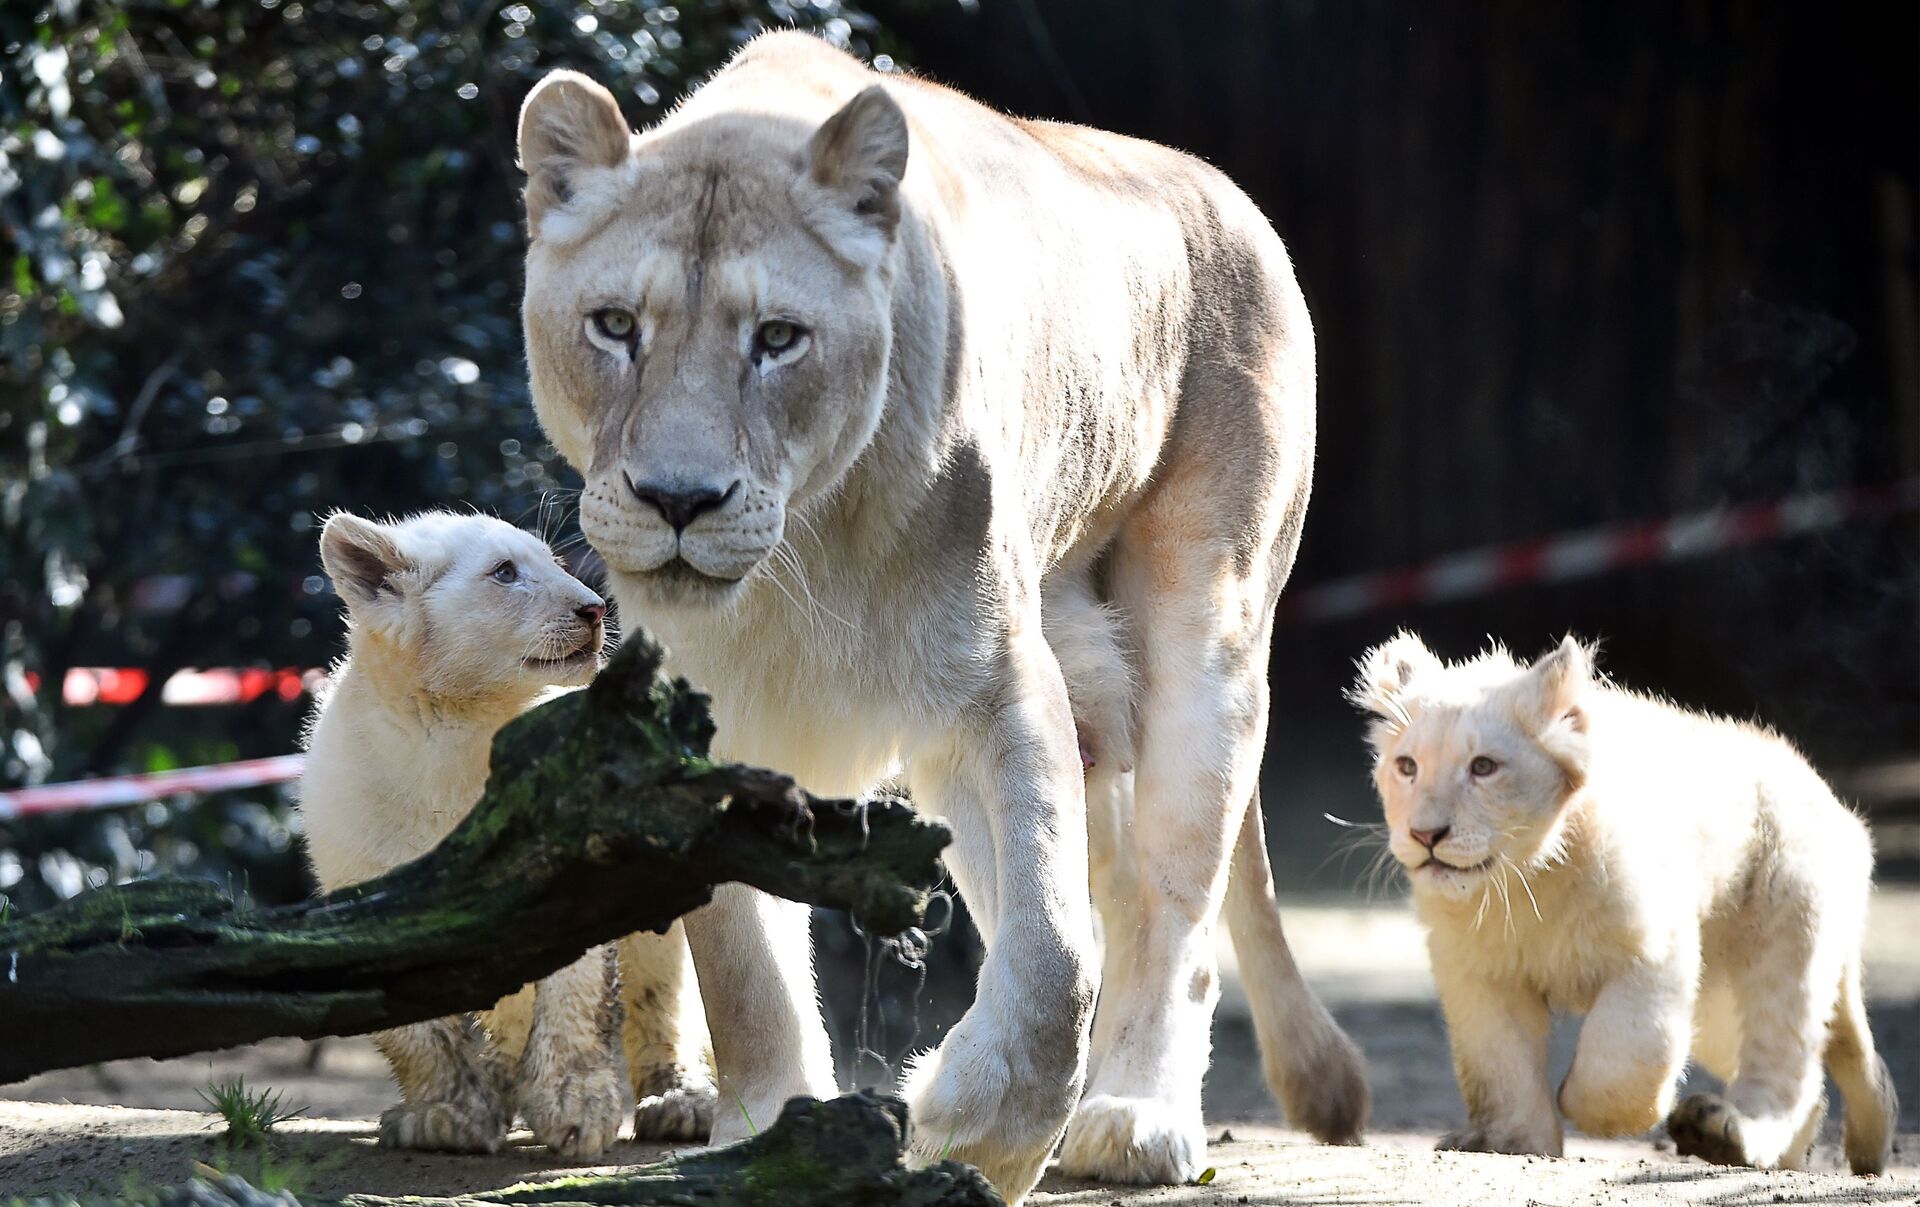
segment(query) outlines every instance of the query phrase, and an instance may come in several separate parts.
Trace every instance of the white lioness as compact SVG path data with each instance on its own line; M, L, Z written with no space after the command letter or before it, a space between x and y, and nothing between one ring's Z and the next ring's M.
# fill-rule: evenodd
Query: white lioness
M527 97L519 126L530 234L524 314L534 399L546 433L585 477L581 517L624 613L665 640L673 669L713 694L720 755L789 772L815 791L855 796L896 775L955 831L947 862L990 948L973 1008L909 1079L918 1151L975 1162L1011 1200L1028 1193L1073 1115L1061 1162L1072 1172L1113 1180L1180 1182L1202 1168L1201 1088L1217 991L1212 929L1223 900L1252 991L1269 1078L1296 1122L1331 1140L1353 1140L1367 1111L1360 1057L1292 966L1273 898L1255 792L1268 715L1266 670L1273 609L1294 557L1309 494L1314 432L1312 329L1283 246L1257 208L1220 173L1178 152L1085 128L1008 119L937 85L875 72L811 36L763 36L655 128L633 135L610 93L576 73L554 72ZM802 910L734 888L685 921L715 1040L723 1102L716 1140L772 1118L785 1097L834 1091ZM1103 984L1089 905L1089 872L1109 951Z
M1585 1013L1574 1064L1558 1091L1558 1109L1589 1135L1639 1134L1665 1119L1678 1151L1722 1163L1799 1169L1824 1117L1822 1058L1846 1098L1846 1154L1854 1172L1877 1173L1887 1164L1897 1110L1891 1078L1874 1050L1861 993L1861 947L1873 861L1867 830L1785 739L1758 727L1686 712L1595 678L1588 649L1572 639L1528 667L1497 649L1464 663L1443 665L1417 638L1404 633L1363 657L1351 699L1376 717L1369 729L1391 848L1411 879L1415 908L1424 925L1470 1124L1441 1147L1559 1155L1563 1136L1544 1053L1550 1008ZM1669 1112L1689 1052L1728 1085L1724 1097L1697 1093Z
M322 562L348 609L350 654L337 665L309 726L307 766L298 790L307 846L316 877L327 890L371 878L430 851L471 810L485 782L495 730L554 687L584 684L596 671L602 643L603 600L559 565L546 543L489 516L430 513L383 525L344 513L331 516L321 538ZM684 961L678 941L639 935L619 945L628 1009L614 995L614 948L598 949L478 1018L449 1018L383 1032L374 1039L389 1060L404 1100L381 1118L381 1141L401 1147L490 1152L498 1149L517 1109L540 1140L569 1158L597 1154L613 1141L626 1113L629 1067L641 1104L635 1127L642 1136L701 1138L710 1122L712 1089L687 1058L675 1008Z

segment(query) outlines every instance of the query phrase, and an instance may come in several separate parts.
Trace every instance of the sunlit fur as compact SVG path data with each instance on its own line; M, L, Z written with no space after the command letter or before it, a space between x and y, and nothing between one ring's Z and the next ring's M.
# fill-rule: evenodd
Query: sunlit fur
M1863 1005L1860 955L1873 861L1868 831L1784 738L1757 726L1705 716L1623 690L1594 675L1591 648L1571 639L1528 666L1496 648L1464 663L1446 664L1405 632L1363 656L1350 698L1374 717L1368 730L1392 853L1406 870L1428 943L1470 1122L1441 1147L1557 1154L1562 1150L1561 1114L1590 1135L1640 1134L1665 1120L1678 1148L1713 1160L1766 1167L1801 1167L1824 1112L1822 1058L1846 1097L1846 1151L1856 1172L1878 1172L1887 1162L1897 1109L1888 1072L1874 1051ZM1547 1079L1545 1044L1551 1008L1586 1014L1574 1064L1556 1097ZM1690 1054L1727 1083L1725 1096L1697 1095L1674 1107L1675 1084Z
M878 73L819 40L789 31L757 38L662 122L633 134L611 92L572 72L554 72L528 95L519 125L530 235L524 310L532 397L545 433L583 476L582 529L606 561L623 616L664 640L673 671L712 695L718 755L786 771L814 791L857 796L893 779L954 829L945 859L989 948L973 1007L907 1078L917 1155L975 1163L1011 1202L1030 1191L1055 1149L1069 1171L1116 1181L1186 1182L1206 1164L1201 1097L1218 986L1212 932L1223 911L1240 952L1270 1080L1296 1123L1329 1140L1356 1139L1368 1109L1363 1063L1287 954L1254 797L1267 722L1266 668L1274 604L1291 568L1308 502L1314 446L1314 337L1284 246L1255 205L1216 170L1172 150L1082 127L1011 119L928 81ZM743 1138L792 1094L833 1092L832 1063L814 992L805 911L730 887L684 923L712 1027L723 1101L715 1138ZM723 500L676 531L653 486L701 487ZM754 330L771 319L808 328L806 346L771 360L754 353ZM636 337L612 339L593 317L608 306L638 317ZM1108 951L1102 984L1092 914L1097 903Z
M550 690L585 684L597 668L603 639L600 597L559 565L544 541L498 520L479 515L430 513L385 525L342 513L329 519L321 539L322 561L348 609L349 655L335 666L309 727L307 766L298 790L308 854L321 885L329 890L377 876L430 850L468 813L484 786L494 731ZM517 1108L540 1140L570 1158L598 1153L613 1141L624 1119L629 1090L621 1056L613 952L601 947L551 977L484 1026L448 1018L377 1035L404 1099L381 1118L382 1141L402 1147L480 1151L497 1150Z

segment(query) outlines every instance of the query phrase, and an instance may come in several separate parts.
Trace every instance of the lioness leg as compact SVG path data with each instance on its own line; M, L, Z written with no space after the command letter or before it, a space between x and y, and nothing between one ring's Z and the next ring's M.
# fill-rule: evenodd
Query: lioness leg
M712 902L682 919L696 970L713 1043L719 1100L710 1142L717 1146L742 1140L772 1124L787 1101L799 1095L827 1099L837 1093L830 1048L817 999L813 969L809 908L735 883L717 887Z
M994 709L964 713L947 735L912 754L907 778L915 800L947 820L956 837L945 855L988 948L973 1005L932 1055L916 1062L907 1080L916 1157L932 1161L948 1156L977 1165L1010 1202L1019 1202L1039 1178L1084 1083L1087 1036L1096 982L1087 883L1086 829L1079 759L1065 685L1035 622L1016 626L994 670Z
M635 1139L705 1140L711 1132L717 1095L712 1082L705 1027L692 977L684 931L677 922L666 934L641 933L620 941L621 991L624 1004L623 1039L627 1067L637 1104L634 1119Z
M1210 1025L1218 992L1212 930L1224 895L1228 857L1255 786L1267 720L1266 654L1273 597L1268 547L1239 549L1246 561L1234 567L1235 540L1222 530L1243 526L1231 507L1197 511L1198 499L1176 479L1131 522L1115 551L1115 597L1135 618L1141 644L1141 720L1131 840L1135 886L1105 885L1103 894L1133 894L1123 916L1108 904L1109 943L1123 943L1135 966L1132 976L1105 991L1100 1006L1098 1070L1061 1154L1063 1169L1112 1182L1182 1182L1199 1174L1205 1153L1200 1088L1210 1055Z

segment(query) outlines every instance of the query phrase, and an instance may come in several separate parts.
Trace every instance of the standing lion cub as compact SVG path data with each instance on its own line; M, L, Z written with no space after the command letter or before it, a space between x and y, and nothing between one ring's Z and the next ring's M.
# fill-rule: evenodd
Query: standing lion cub
M1664 1119L1678 1151L1718 1163L1801 1168L1825 1114L1822 1059L1846 1098L1845 1152L1855 1173L1878 1173L1888 1162L1897 1107L1889 1073L1874 1050L1861 993L1861 945L1874 858L1866 830L1786 740L1752 725L1703 716L1617 688L1594 675L1590 650L1571 639L1528 667L1496 649L1464 663L1445 664L1406 632L1363 657L1350 698L1376 717L1369 734L1392 853L1406 869L1428 944L1470 1124L1441 1148L1560 1155L1560 1112L1589 1135L1641 1134ZM1547 1078L1546 1045L1550 1009L1585 1013L1574 1064L1555 1097ZM1676 1083L1690 1054L1727 1084L1724 1096L1694 1094L1673 1108Z
M333 671L331 688L315 708L299 795L309 854L317 879L328 890L376 876L429 851L467 815L485 785L493 736L500 726L553 690L586 684L599 666L605 608L599 596L561 567L543 540L489 516L430 513L388 525L336 513L321 537L322 562L348 609L350 654ZM401 1088L404 1101L381 1116L381 1142L398 1147L490 1152L498 1149L517 1111L541 1141L569 1158L596 1155L615 1140L629 1101L629 1071L642 1099L635 1132L646 1138L703 1138L711 1122L712 1089L679 1057L683 940L671 933L623 940L617 962L631 1000L622 1023L614 946L602 947L479 1016L453 1017L389 1030L374 1037Z

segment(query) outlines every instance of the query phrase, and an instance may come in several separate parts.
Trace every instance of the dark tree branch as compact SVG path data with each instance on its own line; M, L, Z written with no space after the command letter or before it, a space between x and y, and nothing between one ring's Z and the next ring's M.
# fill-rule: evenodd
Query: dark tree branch
M0 1084L47 1070L131 1056L172 1056L279 1036L352 1035L478 1008L566 965L588 948L640 930L660 930L709 900L716 884L738 881L795 900L849 910L868 931L891 935L921 923L948 833L899 802L818 801L778 774L707 761L711 726L703 696L657 679L660 651L636 634L588 689L558 698L507 725L494 740L491 777L474 811L437 849L387 875L300 905L247 913L204 882L154 880L98 890L0 929L0 1037Z

